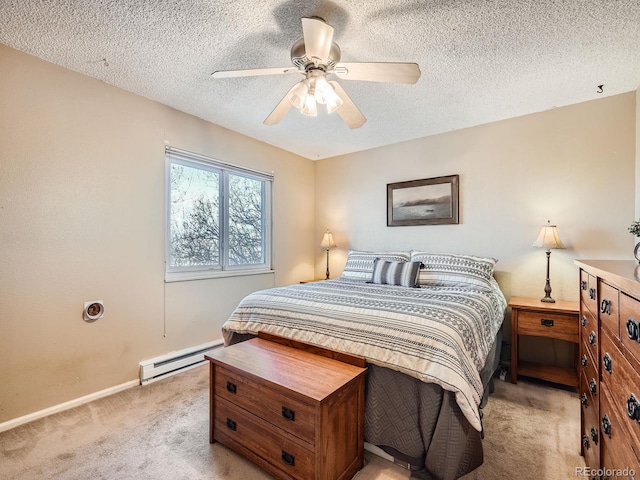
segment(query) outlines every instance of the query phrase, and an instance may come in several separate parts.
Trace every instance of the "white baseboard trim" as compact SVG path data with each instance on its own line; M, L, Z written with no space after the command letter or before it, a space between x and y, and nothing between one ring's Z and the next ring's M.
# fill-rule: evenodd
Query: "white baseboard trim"
M38 411L7 421L0 424L0 432L6 431L38 419L73 408L92 401L114 394L132 387L140 385L140 380L136 379L78 398Z

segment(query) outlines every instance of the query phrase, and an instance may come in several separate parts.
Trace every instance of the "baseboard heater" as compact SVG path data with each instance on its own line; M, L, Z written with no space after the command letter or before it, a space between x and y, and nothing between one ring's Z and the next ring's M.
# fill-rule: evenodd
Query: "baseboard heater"
M225 342L221 339L215 341L173 352L151 359L140 362L140 382L142 385L159 380L197 366L206 361L203 356L214 349L221 348Z

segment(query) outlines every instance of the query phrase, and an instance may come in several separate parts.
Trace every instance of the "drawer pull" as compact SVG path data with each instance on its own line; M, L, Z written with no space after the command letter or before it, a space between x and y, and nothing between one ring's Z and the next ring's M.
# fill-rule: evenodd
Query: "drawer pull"
M627 412L630 419L640 422L640 404L633 393L632 393L627 401Z
M227 428L233 431L237 431L236 430L237 425L236 422L229 418L227 418L226 423Z
M626 323L627 334L630 339L638 341L640 344L640 322L633 318L629 318Z
M601 303L600 308L601 313L604 313L610 315L611 313L611 300L604 298Z
M587 288L587 281L584 281L584 280L580 282L581 290L585 290L586 292Z
M287 465L291 466L295 466L295 456L283 450L282 451L282 461Z
M583 367L587 367L588 363L587 355L585 354L583 354L581 358L581 364Z
M594 331L591 331L589 335L589 342L591 345L595 345L596 343L596 335Z
M587 450L590 448L590 444L588 436L585 434L583 434L582 439L582 443L583 447Z
M586 315L582 315L581 322L582 327L586 327L587 323L587 319Z
M295 411L283 406L282 409L282 416L287 420L291 421L295 421Z
M554 325L554 321L551 319L541 319L541 325L548 327L553 327Z
M595 300L596 298L596 292L595 288L591 287L590 289L589 287L589 296L591 300Z
M612 360L609 354L607 353L604 354L603 361L604 369L611 374L612 372Z
M598 444L598 434L595 428L595 426L592 426L590 430L590 432L591 438L595 446L596 445Z
M581 404L586 407L588 406L588 398L586 394L586 393L583 392L581 398Z
M235 384L229 381L227 381L226 387L227 391L233 394L236 394L236 390L237 388Z
M610 438L611 438L611 424L608 415L605 414L602 418L602 428L604 433Z
M591 393L595 395L597 390L597 384L595 380L596 379L591 379L591 380L589 383L589 389Z

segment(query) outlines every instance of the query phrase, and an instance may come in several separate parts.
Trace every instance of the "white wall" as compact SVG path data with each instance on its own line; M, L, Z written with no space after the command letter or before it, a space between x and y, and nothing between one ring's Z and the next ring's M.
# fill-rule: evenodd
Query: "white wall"
M0 45L0 260L0 422L136 379L139 360L221 338L221 325L243 296L256 289L297 282L314 274L314 167L313 162L100 82ZM164 152L165 140L173 146L258 170L274 172L274 274L164 284ZM82 321L83 301L100 299L105 301L105 318L93 323Z
M567 250L553 250L551 257L551 283L554 299L578 300L578 272L572 261L577 258L633 259L633 237L626 231L635 214L635 176L636 96L634 92L535 114L316 162L316 240L327 227L331 229L339 249L330 252L332 275L340 275L348 248L370 250L411 249L472 254L497 258L496 276L507 298L514 295L541 298L544 294L546 259L544 251L530 247L547 219L556 225ZM460 223L456 225L386 227L386 184L453 174L460 174ZM317 246L315 276L321 276L325 268L324 252Z

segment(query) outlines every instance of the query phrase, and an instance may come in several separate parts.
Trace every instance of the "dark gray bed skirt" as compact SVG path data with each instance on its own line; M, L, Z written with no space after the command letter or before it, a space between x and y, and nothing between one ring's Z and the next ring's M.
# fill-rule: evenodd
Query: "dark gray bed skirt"
M402 373L368 363L365 396L365 441L381 448L399 461L409 466L413 478L432 480L454 480L470 472L483 463L482 434L473 428L464 416L455 400L455 393L444 390L436 384L426 383ZM485 386L482 406L486 405L486 398L493 388L493 375L498 366L502 336L500 330L480 376ZM253 335L234 333L229 343L237 343L253 337Z

